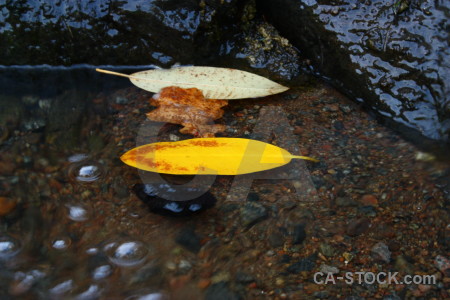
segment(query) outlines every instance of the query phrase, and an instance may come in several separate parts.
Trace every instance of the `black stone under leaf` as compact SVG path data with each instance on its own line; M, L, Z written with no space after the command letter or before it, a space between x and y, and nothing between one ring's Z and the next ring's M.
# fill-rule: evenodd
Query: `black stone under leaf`
M151 184L136 184L133 186L133 190L139 198L148 206L152 212L169 216L188 216L205 210L214 206L217 201L215 197L208 191L200 196L191 200L179 201L168 200L160 197L155 194L155 190ZM175 187L181 192L188 188L180 186L181 187Z

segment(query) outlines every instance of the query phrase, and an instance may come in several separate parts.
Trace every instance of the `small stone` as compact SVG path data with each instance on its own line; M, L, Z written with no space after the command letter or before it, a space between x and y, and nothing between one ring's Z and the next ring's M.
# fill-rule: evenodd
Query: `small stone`
M169 140L172 141L179 141L180 139L180 137L174 134L169 134Z
M339 269L336 267L331 266L324 264L322 264L320 268L320 272L321 272L325 274L331 273L332 274L337 274L339 273Z
M434 263L435 267L446 276L449 277L450 277L450 260L443 256L439 255L435 257Z
M268 236L268 241L271 247L275 248L283 246L284 242L284 238L281 233L282 232L276 231L278 232L271 232Z
M266 218L268 215L267 209L261 204L256 202L246 202L240 212L241 222L244 227L249 227Z
M16 206L16 202L6 197L0 197L0 216L4 216L8 214L13 211Z
M230 274L227 272L222 272L215 274L211 279L212 283L214 284L222 282L229 282L230 280Z
M311 255L311 256L300 260L300 261L297 262L288 266L287 270L288 272L296 274L305 271L310 271L314 269L315 265L316 255Z
M381 242L379 242L372 247L371 251L374 258L374 259L388 263L390 262L391 258L391 253L387 245Z
M429 153L422 152L418 151L415 155L415 159L418 161L423 161L428 162L433 161L437 158L435 156Z
M2 158L0 155L0 175L13 175L14 171L16 170L16 166L12 161L2 160Z
M301 135L302 134L304 130L303 128L299 126L295 126L294 129L293 133L297 135Z
M329 298L329 292L325 290L321 290L323 291L317 291L313 293L313 296L316 298L321 299L325 299Z
M400 255L395 259L395 268L399 271L405 274L412 274L414 273L414 269L411 263L408 262L404 256Z
M294 227L293 238L293 244L300 244L305 240L306 236L305 228L303 224L299 224Z
M211 280L209 279L200 279L197 284L198 288L201 289L205 289L211 284Z
M351 220L348 224L346 232L349 236L353 237L361 235L369 229L371 224L369 219L365 217L357 219Z
M280 287L284 286L285 282L283 279L278 277L277 279L276 277L275 284L276 286Z
M374 206L369 205L367 206L359 207L358 210L360 213L365 215L369 217L375 217L377 214L377 212Z
M227 282L218 282L208 287L208 288L205 293L205 300L238 300L239 298L234 292L230 290Z
M378 201L376 197L372 195L366 194L365 196L364 194L360 201L363 205L367 206L371 205L372 206L376 206L378 205Z
M192 269L192 265L189 261L185 260L181 260L179 264L178 263L178 268L180 272L184 274L185 273L186 273Z
M340 121L336 121L333 123L333 127L337 130L340 131L344 129L345 129L344 123Z
M330 245L326 243L321 243L319 247L322 254L327 257L331 257L335 255L336 253L336 251L333 246Z
M349 197L337 197L335 201L335 204L339 207L356 206L357 204L357 202L351 198Z
M186 228L182 230L179 233L176 238L176 242L180 245L184 247L188 250L194 253L198 253L200 251L201 247L201 239L195 232L193 228Z
M119 95L115 97L115 103L121 105L127 104L129 102L128 98Z
M428 292L431 288L433 286L429 285L420 284L419 283L418 288L420 291L420 292L424 293Z
M243 284L247 284L255 281L255 278L251 275L247 273L241 271L237 271L235 277L236 282L243 283Z
M352 110L352 109L349 105L345 104L340 104L339 107L342 112L346 114L350 113Z

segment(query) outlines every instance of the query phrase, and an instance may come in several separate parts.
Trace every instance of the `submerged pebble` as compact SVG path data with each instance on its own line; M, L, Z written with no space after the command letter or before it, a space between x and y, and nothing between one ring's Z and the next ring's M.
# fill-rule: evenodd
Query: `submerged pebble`
M175 201L164 199L164 195L159 196L155 193L162 188L156 188L150 184L135 184L133 189L139 199L143 201L153 212L165 215L178 216L187 216L204 210L214 206L217 200L209 191L192 200L180 201ZM167 184L167 189L179 189L173 192L192 193L193 188L179 187L169 187ZM188 188L190 190L183 191Z

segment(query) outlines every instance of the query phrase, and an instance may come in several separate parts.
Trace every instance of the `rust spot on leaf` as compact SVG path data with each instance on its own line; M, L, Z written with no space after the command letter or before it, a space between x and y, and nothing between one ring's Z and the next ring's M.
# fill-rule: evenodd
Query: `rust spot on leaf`
M194 140L189 143L195 146L208 147L217 147L222 145L216 141L212 141Z

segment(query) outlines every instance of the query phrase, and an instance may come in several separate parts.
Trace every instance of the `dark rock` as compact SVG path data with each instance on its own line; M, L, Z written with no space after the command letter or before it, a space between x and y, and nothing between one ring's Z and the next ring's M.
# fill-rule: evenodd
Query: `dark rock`
M65 0L48 2L20 1L0 5L0 21L4 30L0 33L0 51L3 55L0 59L0 64L42 64L65 65L81 63L123 65L138 65L143 64L170 65L176 62L185 62L202 55L213 47L218 31L222 30L223 22L232 23L239 20L237 1L205 1L203 6L196 0L177 0L161 1L151 0L143 2L129 0L121 1L89 1L78 3Z
M316 264L315 261L317 256L318 255L314 254L309 257L302 259L299 261L295 263L288 266L287 271L294 274L299 273L305 271L310 271L314 269Z
M434 263L435 267L440 271L446 276L449 277L450 275L450 260L443 256L439 255L435 257Z
M260 199L258 194L253 192L250 192L247 197L247 200L250 201L255 202L260 200L258 199Z
M368 206L363 206L358 208L358 212L359 212L369 217L375 217L377 214L376 208L370 205Z
M381 242L379 242L372 247L371 252L375 260L380 261L387 263L389 263L391 259L391 253L387 245Z
M396 270L397 270L405 274L414 274L414 268L413 266L404 256L400 255L395 259L395 263L394 263Z
M255 281L255 277L253 275L246 273L242 271L238 271L235 276L235 278L236 282L246 284L250 283Z
M329 292L327 291L317 291L313 293L313 296L316 298L321 299L325 299L329 298Z
M241 222L244 227L249 227L266 218L268 215L267 209L261 204L254 202L246 202L242 208L241 209L240 214L241 218Z
M293 244L300 244L305 240L306 236L305 228L303 224L299 224L294 227L293 238Z
M357 202L351 198L349 197L337 197L335 201L335 204L340 207L355 206L357 206Z
M382 118L408 135L418 139L417 133L432 139L448 141L450 132L449 96L450 92L450 55L448 21L449 7L441 1L402 1L407 4L405 11L398 11L393 3L380 0L366 2L321 0L315 1L299 0L283 0L279 1L261 0L256 2L259 8L273 25L300 50L301 54L311 61L312 70L360 102L365 102L366 106L375 109Z
M268 241L271 247L275 248L283 246L285 240L283 236L280 231L273 231L268 234Z
M228 283L221 281L210 286L206 291L204 300L236 300L241 299L234 292L229 289Z
M177 236L175 240L178 244L184 247L188 250L194 253L198 253L202 247L201 242L201 237L197 235L193 228L187 227L189 228L182 229Z
M352 220L348 223L346 231L347 235L352 236L352 237L360 235L367 231L370 227L370 220L365 217L361 218Z
M383 300L401 300L402 298L397 295L393 294L391 295L386 295L384 298L383 296Z
M319 247L322 254L327 257L331 257L335 255L336 253L336 251L334 247L326 243L321 243Z
M341 131L345 129L344 123L340 121L336 121L333 123L333 127L338 131Z
M171 216L186 216L198 213L214 206L217 200L209 191L192 200L178 201L167 200L166 198L171 199L169 195L164 194L163 190L154 188L156 185L148 184L137 184L133 186L133 190L139 198L141 200L146 204L147 204L151 211L159 214ZM179 193L183 193L185 189L191 191L192 187L187 187L179 186L172 189L169 185L165 185L168 192L174 191ZM155 195L160 190L162 194Z

